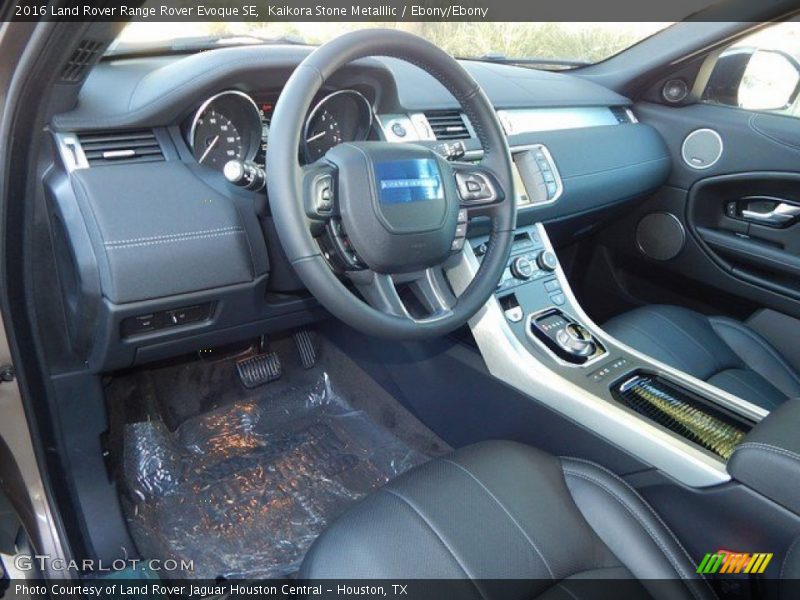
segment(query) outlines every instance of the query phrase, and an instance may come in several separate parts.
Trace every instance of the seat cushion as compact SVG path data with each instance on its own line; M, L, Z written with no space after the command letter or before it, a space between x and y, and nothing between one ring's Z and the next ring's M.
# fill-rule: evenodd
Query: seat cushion
M596 465L575 459L560 459L520 444L509 442L485 442L459 450L404 474L355 506L327 529L315 542L303 562L301 578L426 579L471 579L458 594L462 598L494 598L575 597L568 589L579 586L582 579L630 579L626 597L713 598L709 585L697 576L691 558L649 506L625 482Z
M655 305L639 308L611 319L604 326L605 331L622 342L652 357L766 409L771 410L789 398L800 396L800 376L766 340L740 322L723 317L711 317L677 306Z

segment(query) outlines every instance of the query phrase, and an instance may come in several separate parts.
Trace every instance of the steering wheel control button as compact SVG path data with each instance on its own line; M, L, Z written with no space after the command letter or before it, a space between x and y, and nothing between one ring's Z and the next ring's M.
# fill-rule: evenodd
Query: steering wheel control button
M458 210L458 218L457 220L459 224L463 223L467 223L468 219L468 210L464 208Z
M566 300L564 294L558 293L560 294L554 294L550 296L551 301L552 301L554 305L560 306L564 305Z
M497 194L492 183L489 180L487 176L477 172L456 172L455 176L460 196L463 202L469 204L479 204L491 202L497 198Z
M451 246L451 251L459 251L463 249L465 241L465 238L455 238L452 243Z
M530 279L534 272L534 268L530 261L524 256L520 256L515 258L514 258L511 264L511 272L517 279L524 280Z
M353 247L352 243L344 229L342 222L338 219L334 218L329 221L327 229L328 231L328 237L333 248L333 252L338 262L338 266L346 270L363 270L364 264Z
M557 268L558 264L557 257L553 252L549 251L543 251L537 256L536 261L539 268L545 271L552 272Z
M321 175L314 180L313 187L313 195L315 212L321 215L327 215L331 214L333 207L333 177L330 175Z

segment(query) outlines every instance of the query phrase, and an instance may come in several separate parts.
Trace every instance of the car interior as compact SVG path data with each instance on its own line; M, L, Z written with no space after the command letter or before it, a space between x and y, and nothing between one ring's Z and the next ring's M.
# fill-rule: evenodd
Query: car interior
M18 282L6 301L23 367L19 368L64 541L73 557L107 560L135 557L192 561L181 577L219 580L273 578L467 578L461 597L570 597L581 579L632 579L627 597L761 598L770 579L800 577L800 174L800 61L774 40L800 38L800 23L778 22L681 22L604 61L558 71L495 60L457 60L423 38L398 30L357 29L316 48L289 41L160 53L106 54L122 23L61 23L23 86L9 155L17 167L7 179L6 274ZM775 554L763 575L698 575L700 560L720 550ZM492 580L516 580L520 587L499 592Z

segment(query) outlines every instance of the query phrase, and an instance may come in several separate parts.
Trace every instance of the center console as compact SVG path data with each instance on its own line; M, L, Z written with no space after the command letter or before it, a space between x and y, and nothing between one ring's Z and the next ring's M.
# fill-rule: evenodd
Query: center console
M767 414L765 410L651 358L609 336L586 315L574 296L543 225L539 223L517 229L509 261L493 297L470 323L473 335L490 372L501 380L599 434L684 484L696 487L711 486L731 480L725 464L744 437ZM459 264L448 273L458 294L471 280L487 250L488 236L471 238ZM535 210L535 202L551 202L521 166L525 161L515 152L521 210ZM540 148L524 152L536 162L538 153L550 162L549 156ZM539 192L530 193L532 184Z

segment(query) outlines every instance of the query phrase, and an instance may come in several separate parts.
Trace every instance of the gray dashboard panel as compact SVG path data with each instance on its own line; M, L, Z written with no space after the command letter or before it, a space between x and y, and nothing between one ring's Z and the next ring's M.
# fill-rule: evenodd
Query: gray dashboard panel
M309 52L309 48L293 46L249 46L219 49L185 56L112 61L102 62L93 69L80 93L78 104L73 110L53 117L52 124L56 130L85 131L117 128L167 126L185 118L203 99L216 92L233 88L249 91L263 91L281 88L293 70ZM367 58L348 65L349 73L356 72L365 83L375 78L394 97L393 81L382 63Z
M521 107L605 106L628 105L629 100L607 88L571 75L505 65L484 63L473 61L463 61L461 63L484 89L497 109ZM453 97L435 78L411 64L395 58L381 58L380 60L389 67L398 83L400 105L409 110L427 110L459 107Z
M79 97L79 105L72 111L53 117L53 125L58 130L90 130L136 126L164 126L182 118L190 108L208 94L233 87L249 90L262 90L281 87L291 71L310 53L311 48L294 46L248 46L212 50L187 56L108 61L101 63L92 71ZM465 67L481 85L497 108L540 106L609 106L630 104L626 98L602 86L571 75L502 65L463 61ZM352 64L352 70L359 70L361 75L376 77L385 89L385 102L413 110L452 108L458 106L451 94L430 75L413 65L397 59L381 58L359 60Z
M562 180L564 192L557 202L540 208L532 207L520 212L518 223L524 224L536 221L551 221L597 210L609 205L641 196L663 184L669 176L671 161L667 148L655 129L643 124L622 125L542 132L513 136L508 140L512 147L538 143L546 146L554 159Z

